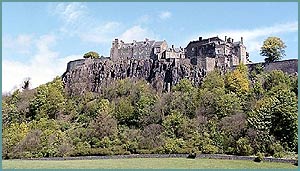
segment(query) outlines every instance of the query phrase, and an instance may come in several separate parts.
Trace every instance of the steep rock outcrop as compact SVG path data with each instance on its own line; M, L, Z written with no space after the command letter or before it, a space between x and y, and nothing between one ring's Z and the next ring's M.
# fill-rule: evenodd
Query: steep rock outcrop
M151 59L135 59L115 61L114 62L108 59L103 58L99 59L83 59L72 61L68 63L66 72L62 76L63 81L67 92L72 95L77 95L86 92L101 92L102 89L112 84L114 80L118 80L128 78L135 80L143 79L148 81L157 91L170 91L171 86L174 85L184 78L188 79L196 86L200 85L205 75L207 74L205 70L198 66L191 65L188 59L184 59L177 61L173 60L167 61L168 60L154 61ZM298 72L298 59L292 60L280 61L267 64L262 64L266 71L276 70L281 70L287 73L292 74ZM249 64L248 67L250 71L254 69L257 64ZM236 68L234 67L230 69Z

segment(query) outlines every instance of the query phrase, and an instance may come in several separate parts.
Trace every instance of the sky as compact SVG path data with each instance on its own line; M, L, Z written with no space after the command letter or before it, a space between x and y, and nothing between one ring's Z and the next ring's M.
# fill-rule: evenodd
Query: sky
M192 2L187 3L181 2L127 2L123 3L117 2L72 2L68 3L40 2L2 2L2 93L8 93L20 87L25 78L30 78L32 88L50 81L55 77L63 74L69 61L82 58L83 54L90 51L95 51L104 56L109 56L112 41L116 38L129 42L133 40L144 40L148 38L152 40L166 40L169 46L186 47L189 42L200 37L207 38L213 36L218 36L223 40L225 36L233 38L236 42L243 36L245 45L250 55L250 60L254 62L260 62L265 59L258 54L264 40L271 36L280 37L287 45L285 59L298 59L298 2L232 2L216 3Z

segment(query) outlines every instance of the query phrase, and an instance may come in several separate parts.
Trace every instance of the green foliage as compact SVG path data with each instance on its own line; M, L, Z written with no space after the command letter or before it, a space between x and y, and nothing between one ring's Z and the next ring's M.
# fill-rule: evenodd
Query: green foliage
M215 88L219 88L223 89L225 85L224 83L224 79L218 71L215 70L211 72L206 75L202 85L202 88L206 88L210 90Z
M231 94L226 94L222 96L219 96L216 100L214 108L215 108L215 112L219 118L221 118L232 115L239 113L241 110L241 106L239 98L234 94L229 93Z
M172 138L181 137L183 134L183 127L187 121L185 117L181 114L178 112L174 111L173 113L165 118L162 124L164 127L165 131L165 135L168 137Z
M297 98L294 93L284 87L277 86L272 89L269 95L273 98L274 98L272 109L272 122L271 135L272 133L275 137L275 138L279 140L283 143L287 143L289 148L288 150L296 150L297 146L298 134L298 104L297 106L298 101Z
M236 143L236 153L239 155L248 156L252 154L253 150L253 149L250 144L248 139L246 138L240 138Z
M118 102L116 104L115 108L115 112L114 114L116 118L120 124L124 124L129 125L136 124L138 121L135 115L134 114L134 108L130 102L132 101L128 98L120 98Z
M239 95L242 95L248 92L250 88L249 84L250 84L248 77L248 73L247 68L244 64L240 64L235 70L227 74L225 78L225 85L226 89Z
M286 86L289 87L291 86L291 80L288 75L285 74L281 71L276 70L272 71L266 75L265 80L263 86L266 90L270 90L274 87L280 85Z
M19 142L25 138L29 131L29 129L26 123L16 124L12 123L10 126L3 130L3 134L2 136L3 142L2 146L3 150L3 157L5 158L9 158L13 156L14 151L14 147L16 147Z
M91 51L87 53L85 53L83 57L85 58L89 58L94 59L95 58L99 58L99 54L96 52Z
M185 141L182 139L171 138L167 138L163 147L164 153L170 154L177 153L179 152L181 148L185 148Z
M270 155L275 157L276 158L282 158L284 155L284 149L282 145L278 142L276 143L274 143L270 145L269 150Z
M187 92L189 93L194 91L195 89L191 82L192 81L190 81L187 79L183 79L179 81L179 83L174 86L173 91Z
M37 88L37 92L34 99L30 102L30 117L33 119L39 119L45 117L52 119L56 119L59 115L60 114L64 112L65 101L63 84L60 78L56 77L52 82L42 85Z
M213 154L217 153L219 149L217 149L219 148L211 144L206 144L203 146L202 153L207 154Z
M112 117L111 115L104 113L102 113L94 120L90 123L89 127L91 131L90 134L91 137L102 139L100 138L109 137L115 135L117 132L117 120Z
M114 80L106 87L102 87L101 93L86 92L79 96L70 96L64 92L64 88L60 78L56 78L51 82L40 86L34 90L17 91L10 95L2 96L3 142L3 158L30 158L87 155L100 155L166 153L175 153L192 154L200 152L210 154L220 153L244 155L260 154L258 152L277 157L281 157L287 152L296 152L298 137L297 130L298 126L297 103L298 79L294 76L290 76L280 71L273 71L266 73L259 68L252 72L249 80L246 66L240 65L235 70L224 75L220 75L218 71L213 71L205 77L200 87L195 87L189 79L182 79L177 85L173 87L173 91L163 93L155 90L146 81L133 79Z
M257 156L254 160L255 162L259 162L263 161L264 157L265 156L261 153L259 152L255 155Z
M284 56L285 56L285 50L284 50L286 47L285 43L279 38L277 37L269 37L263 42L263 46L262 46L260 51L260 55L265 56L266 56L265 61L268 62L273 62L279 60Z

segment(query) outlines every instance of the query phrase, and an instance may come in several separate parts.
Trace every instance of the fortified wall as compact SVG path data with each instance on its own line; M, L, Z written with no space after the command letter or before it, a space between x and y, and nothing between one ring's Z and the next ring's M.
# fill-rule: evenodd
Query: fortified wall
M101 92L102 88L110 85L113 81L127 78L131 78L133 81L143 79L147 81L158 91L170 91L171 87L184 78L189 79L195 86L199 86L207 73L204 69L196 65L191 65L188 59L179 60L175 65L175 61L161 61L149 59L132 59L116 61L113 61L108 58L101 58L99 59L82 59L68 62L66 73L63 74L62 78L68 93L74 95L86 92ZM280 61L267 64L263 63L258 63L248 64L249 71L253 70L256 65L262 65L265 71L280 70L289 74L297 74L298 70L298 60L296 59ZM233 69L237 66L234 66L229 69Z

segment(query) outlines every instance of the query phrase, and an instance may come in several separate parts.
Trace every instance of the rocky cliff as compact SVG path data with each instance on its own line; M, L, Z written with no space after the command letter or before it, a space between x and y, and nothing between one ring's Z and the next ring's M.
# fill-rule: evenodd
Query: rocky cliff
M182 79L185 78L190 79L195 86L201 85L200 84L207 72L198 66L191 65L188 60L172 61L154 61L150 59L136 60L126 60L115 62L108 59L100 59L83 59L72 61L68 63L66 72L62 76L67 92L72 95L81 94L85 92L101 92L101 88L109 86L115 80L129 78L133 80L142 79L147 80L157 91L169 91L172 85L174 85ZM292 74L298 72L298 59L293 60L286 60L267 64L261 63L266 71L277 70L281 70L287 73ZM249 64L248 67L250 71L258 64Z

